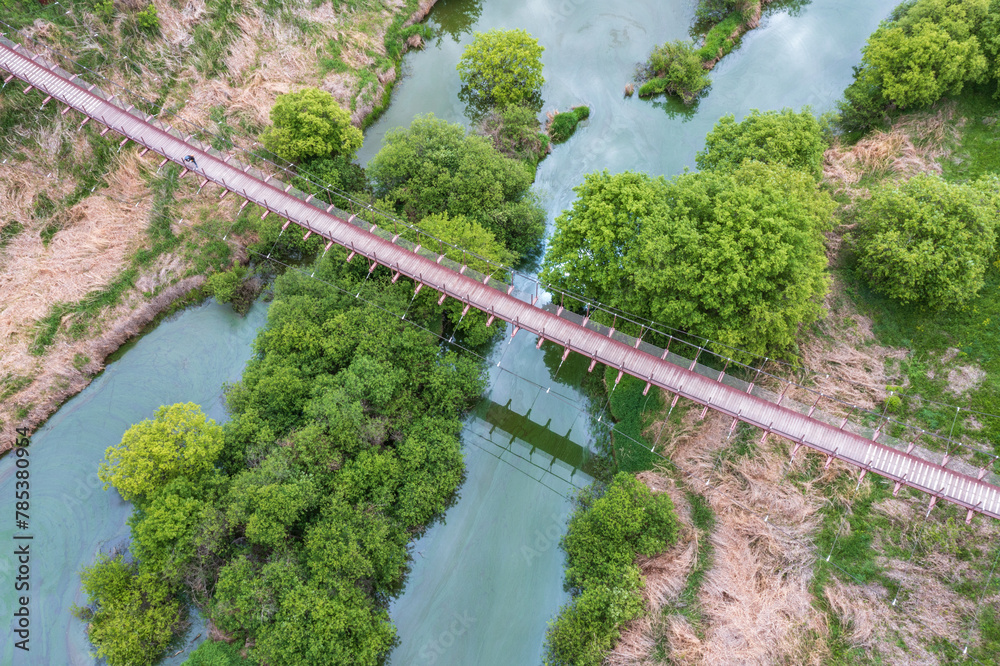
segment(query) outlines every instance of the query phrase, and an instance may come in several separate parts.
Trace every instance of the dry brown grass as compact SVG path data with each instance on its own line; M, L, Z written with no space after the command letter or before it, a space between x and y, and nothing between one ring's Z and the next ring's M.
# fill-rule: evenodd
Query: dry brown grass
M65 400L82 390L96 373L103 369L105 358L141 331L177 299L203 283L204 276L194 276L163 289L159 295L136 308L119 308L117 312L108 314L106 318L110 323L106 331L96 338L74 341L59 339L43 360L23 354L17 356L28 365L20 367L35 379L33 383L0 405L0 419L4 420L0 432L0 451L10 448L10 442L14 441L14 427L27 427L32 430L58 409ZM21 405L32 405L28 415L20 422L14 421L14 411ZM75 362L78 354L91 360L79 368ZM5 359L9 348L5 346Z
M302 2L289 7L301 18L310 21L317 31L305 33L296 25L265 14L260 7L244 7L244 13L235 19L240 30L225 54L226 71L224 76L209 81L190 65L180 70L183 97L171 98L167 103L183 106L181 116L192 122L208 127L210 111L222 106L232 125L243 119L253 127L265 127L269 122L269 112L276 96L308 86L318 87L331 93L343 107L352 111L352 121L359 125L382 98L384 87L395 79L394 67L376 73L379 84L373 89L361 89L358 76L350 72L320 75L316 50L330 39L339 43L342 60L350 67L357 69L369 68L375 61L372 54L385 55L384 34L393 16L403 6L402 2L387 3L386 9L372 12L348 12L328 1L314 8L310 3ZM177 50L192 44L191 33L204 12L204 0L189 0L180 11L167 0L157 0L165 40ZM423 17L434 3L426 0L412 18Z
M125 265L128 255L137 246L148 217L151 201L141 176L141 161L129 152L109 174L108 195L135 202L134 206L121 203L101 194L85 198L67 211L56 213L54 219L61 227L46 248L39 234L47 220L35 220L32 215L26 229L10 242L0 280L0 338L7 352L0 361L0 373L10 372L17 354L12 350L26 345L25 329L46 314L53 303L77 301L87 293L110 282ZM20 206L33 201L34 196L23 195L16 200ZM47 184L43 182L26 186L27 192Z
M824 393L865 409L875 408L885 400L887 385L906 381L899 369L900 363L910 352L906 349L881 346L875 343L871 320L857 312L844 290L838 277L834 275L830 290L825 299L826 316L816 324L816 332L803 340L800 348L802 365L811 371L815 388ZM821 408L831 412L842 411L824 402Z
M934 640L943 640L962 647L969 636L968 625L962 620L974 614L975 606L973 602L960 596L919 566L896 560L884 562L892 568L891 576L899 581L908 593L900 596L895 607L891 604L896 593L878 584L861 585L833 579L825 586L824 596L846 630L849 645L878 653L887 663L933 665L941 664L940 656L928 649ZM973 645L978 641L978 635L974 630L971 637Z
M728 664L819 663L827 651L822 638L826 633L825 617L813 607L809 587L815 555L809 536L817 527L819 502L807 486L801 489L790 483L782 483L787 457L786 449L776 441L764 446L758 455L715 464L715 452L729 446L729 419L712 412L701 425L695 421L701 410L691 409L679 425L664 427L662 423L652 426L660 429L664 444L690 492L703 494L717 517L711 538L714 556L697 597L702 619L702 639L682 615L657 616L632 626L608 664L654 664L653 647L659 642L669 645L669 663L700 664ZM800 454L792 469L803 463L804 455ZM667 587L664 599L676 588Z
M939 161L950 153L945 144L955 139L954 126L948 122L953 118L954 106L942 106L934 113L913 115L895 125L888 131L878 131L867 136L848 149L838 142L825 153L823 170L826 181L835 186L836 191L846 191L855 195L864 193L852 187L864 177L880 178L891 175L907 178L918 173L943 173Z
M38 423L64 399L86 385L86 377L100 367L100 360L154 316L140 292L160 291L152 307L161 309L180 293L173 283L185 267L178 257L163 257L139 280L137 289L112 311L101 314L102 326L112 329L98 340L70 341L59 335L42 360L27 353L34 325L56 302L73 302L114 280L143 239L152 199L142 174L143 164L128 150L109 172L109 187L46 220L36 220L32 214L42 189L57 203L72 191L74 183L60 174L51 182L0 165L0 216L6 221L15 219L26 225L0 257L0 376L32 376L32 384L0 405L0 417L9 431L17 406L32 406L27 425ZM180 108L181 118L208 127L212 109L221 106L234 126L241 119L256 127L265 126L276 95L312 84L329 90L348 109L360 98L356 76L333 73L320 80L315 45L335 38L362 65L372 60L365 50L384 54L384 31L405 3L393 0L375 11L350 13L330 0L315 7L305 0L288 6L319 29L319 35L306 34L293 23L265 16L259 7L246 3L238 20L240 32L227 51L225 76L209 81L195 69L191 58L192 32L206 16L206 0L152 0L160 18L162 39L146 40L138 74L121 67L106 67L104 75L148 98L159 98L163 82L159 70L165 65L177 82L163 106ZM82 49L100 50L106 61L113 64L122 58L123 33L121 17L112 26L82 11L80 34L69 34L40 19L24 31L30 36L72 56ZM57 116L52 124L40 127L27 122L4 141L16 143L36 171L54 171L62 143L70 140L77 162L87 162L92 151L83 133L68 134L76 121ZM146 0L116 0L116 10L129 12L146 7ZM41 243L40 230L54 220L60 228L47 247ZM225 216L236 203L232 198L221 204L213 202L217 214ZM395 70L377 71L379 86L391 84ZM73 365L78 353L93 359L82 371ZM434 2L425 0L411 20L422 19ZM354 118L359 124L371 106L357 103ZM158 62L158 72L151 71L147 63ZM381 87L372 98L376 104L381 98ZM182 282L185 292L192 283ZM128 53L134 63L138 54Z
M146 185L147 164L131 150L118 157L106 177L108 186L66 210L59 210L49 219L35 219L33 212L38 193L44 190L53 200L59 201L72 190L72 181L46 178L41 174L0 165L0 214L23 222L25 229L11 240L0 261L0 376L32 377L32 383L0 405L1 435L9 443L14 426L34 426L54 411L65 399L79 391L102 366L103 359L144 326L191 285L165 289L151 302L136 298L131 305L103 314L104 332L96 338L71 340L59 335L42 359L29 353L35 325L58 302L74 302L111 282L129 262L130 255L143 241L151 207L151 196ZM175 265L142 278L146 283L164 287L181 269ZM51 222L60 227L47 246L43 244L40 231ZM15 424L14 413L20 407L31 407L27 417ZM70 326L74 315L67 315L61 326ZM92 359L80 368L79 357Z

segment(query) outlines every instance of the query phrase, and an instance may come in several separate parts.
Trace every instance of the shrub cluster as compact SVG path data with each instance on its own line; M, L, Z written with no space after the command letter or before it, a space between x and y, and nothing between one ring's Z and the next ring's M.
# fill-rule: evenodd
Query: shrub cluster
M672 502L666 494L653 495L645 485L628 473L620 472L605 491L596 486L581 492L562 545L567 555L566 585L572 593L573 600L562 609L547 631L545 666L598 666L620 636L620 629L623 624L640 616L645 608L641 597L642 575L634 560L639 555L650 557L660 553L677 540L678 526Z
M704 150L697 154L696 162L699 169L704 170L731 171L747 159L767 164L782 165L809 173L818 181L822 174L822 161L827 144L823 137L820 124L806 107L798 113L790 109L762 112L755 109L738 124L732 114L722 117L707 136Z
M823 142L820 127L808 112L783 112L753 112L739 124L730 116L719 121L698 157L702 172L683 174L669 181L637 173L591 173L577 189L577 201L559 217L542 266L542 280L596 302L607 303L700 336L765 356L792 346L800 328L816 320L822 313L821 303L828 286L823 232L830 228L834 202L817 184Z
M960 93L966 85L994 79L1000 82L1000 0L915 0L903 4L870 36L863 50L862 63L855 68L854 81L845 91L844 100L840 103L841 125L847 132L860 133L885 123L890 111L917 108L931 104L945 95Z
M495 149L507 157L536 166L546 155L550 146L550 137L541 130L541 125L534 110L526 107L514 106L488 112L479 126L479 133L491 140Z
M689 42L678 40L669 42L655 48L650 55L648 63L649 80L645 81L638 91L640 97L647 97L664 93L680 96L687 105L693 103L712 82L703 66L703 61L697 49Z
M375 195L397 212L416 222L430 215L445 213L475 221L494 235L506 248L520 255L531 251L539 244L544 228L545 213L530 190L534 176L531 166L498 153L489 140L481 136L468 134L463 127L428 115L417 117L407 129L392 130L385 136L383 148L369 163L368 172L372 179Z
M996 205L1000 187L996 178L983 179L971 185L951 184L936 176L917 175L902 183L884 186L875 190L871 198L858 204L858 227L853 239L857 253L859 270L873 289L903 303L919 303L935 309L957 308L976 297L983 285L985 273L996 253L997 228L1000 223L1000 210Z
M553 143L562 143L569 139L575 131L579 123L589 117L590 109L585 106L578 106L568 112L555 114L549 127L549 132Z

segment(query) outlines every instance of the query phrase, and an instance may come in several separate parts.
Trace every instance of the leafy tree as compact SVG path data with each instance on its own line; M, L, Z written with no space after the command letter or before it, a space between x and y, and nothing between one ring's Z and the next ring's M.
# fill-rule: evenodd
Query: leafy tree
M112 558L100 553L96 562L81 572L82 589L88 596L90 608L74 608L74 614L88 622L88 638L97 649L97 656L106 660L109 666L131 666L135 664L150 664L157 661L180 626L182 618L180 604L167 584L153 573L141 572L136 565L126 563L122 555Z
M860 135L873 127L886 125L888 121L888 109L889 103L882 90L880 79L876 71L863 65L853 67L854 81L845 89L844 99L838 102L839 119L837 123L840 128L847 132Z
M451 217L446 213L434 213L422 219L417 226L423 231L450 244L443 248L443 253L451 260L468 265L470 269L486 274L493 274L499 265L510 266L517 257L497 240L494 234L478 222L461 215Z
M822 313L821 302L828 286L823 231L829 228L834 204L807 173L749 161L729 174L705 172L680 176L672 182L668 192L669 212L663 217L653 219L640 232L634 257L635 304L643 304L652 318L758 355L792 346L799 327L815 321Z
M350 506L338 499L335 499L324 508L321 518L311 526L306 537L306 555L313 581L325 585L340 585L344 580L352 584L364 583L381 588L388 588L403 575L407 560L406 543L409 537L381 508L371 505Z
M859 225L855 237L859 268L873 289L905 303L914 302L941 309L958 307L975 297L983 285L985 272L995 251L997 218L996 208L985 205L989 200L987 181L980 184L981 191L969 186L950 184L934 176L918 175L900 184L877 189L869 201L859 203Z
M300 584L289 591L282 598L273 622L260 630L253 653L261 662L276 666L300 666L304 664L336 664L346 666L376 666L395 643L395 628L391 623L386 609L378 606L359 589L354 587L341 587L332 592L307 584Z
M996 12L1000 7L996 0L916 0L901 5L870 37L864 49L861 66L855 68L855 80L845 92L845 101L841 103L842 127L852 132L863 131L884 121L887 110L891 107L906 109L932 104L945 94L959 94L967 83L982 82L990 71L989 55L995 57L1000 47L995 40Z
M294 180L295 186L302 191L315 194L320 200L346 208L349 203L339 192L365 197L370 193L365 169L352 161L353 157L348 155L335 155L331 157L320 157L309 159L298 166L300 176Z
M826 146L819 123L809 110L805 109L798 113L791 110L761 112L755 109L738 124L732 114L723 116L707 136L705 149L697 154L698 169L728 171L738 166L745 160L752 160L768 164L779 164L806 171L818 180L822 174L822 161Z
M476 360L441 350L437 338L389 313L403 312L427 327L439 327L447 309L413 300L412 285L390 282L388 270L369 275L366 267L346 263L334 252L313 264L318 281L294 271L277 278L267 326L259 335L242 380L226 390L232 420L221 428L207 422L194 405L163 407L155 422L140 424L124 441L138 440L143 446L123 446L109 461L106 476L135 497L132 551L140 564L130 565L118 587L95 597L100 627L94 643L126 656L116 663L150 663L132 647L139 641L146 650L152 628L160 628L180 593L205 608L217 627L252 646L251 658L269 664L378 664L394 643L395 633L386 613L385 600L399 585L408 559L407 545L452 499L463 475L459 417L483 390L482 368ZM507 251L477 222L437 214L428 225L505 262ZM169 641L172 625L152 637ZM111 597L129 602L121 607L101 600ZM129 590L140 587L144 596L136 597ZM148 588L145 576L160 586Z
M223 631L241 636L256 636L260 630L272 623L279 609L282 597L300 584L307 574L293 551L272 558L269 562L261 565L256 560L252 561L245 553L238 554L221 568L210 608L212 620Z
M678 527L671 499L665 494L653 495L646 485L630 474L619 471L603 495L593 492L583 494L579 499L579 507L570 520L568 530L562 541L568 560L566 574L568 587L582 589L596 585L615 585L624 570L631 568L637 553L651 558L677 539Z
M600 585L586 588L569 603L562 607L556 621L550 623L546 638L545 666L600 666L621 636L621 627L626 623L642 615L644 608L643 600L638 591L640 585L638 571L634 566L622 576L619 585L613 586Z
M903 109L931 104L945 94L958 94L968 81L979 81L986 70L986 61L975 38L970 35L964 39L956 39L945 28L931 20L922 20L908 30L897 26L880 28L870 38L863 50L864 59L880 75L883 94L890 101Z
M139 504L177 477L197 478L211 471L222 449L223 440L221 428L205 416L197 405L190 403L159 407L153 420L146 420L129 428L125 433L120 444L108 448L98 471L99 478L105 483L105 490L112 484L125 500Z
M375 195L387 199L397 211L416 221L431 215L445 213L451 216L461 216L476 222L489 231L512 252L523 253L536 246L544 229L545 214L529 192L534 177L530 166L499 154L484 137L466 134L461 126L428 115L417 117L407 129L396 129L387 134L382 148L369 164L368 173L373 178Z
M283 159L293 162L298 162L311 158L329 158L335 156L353 157L362 144L363 136L359 129L350 124L350 114L340 107L331 94L315 88L305 88L298 92L279 95L270 113L273 125L263 132L260 139L265 147Z
M203 502L196 498L166 489L157 495L146 511L134 513L130 520L133 538L131 549L138 559L151 570L156 570L175 583L179 583L183 567L194 555L193 536L197 525L200 521Z
M668 185L662 177L654 179L642 173L628 172L612 175L606 172L587 174L583 183L574 189L577 197L571 209L563 212L555 221L556 230L549 242L541 273L542 280L573 292L583 294L598 302L623 304L623 299L629 294L622 288L633 281L632 255L640 231L655 217L664 216Z
M1000 0L992 0L988 10L979 27L978 38L986 56L990 69L990 74L997 82L996 98L1000 99Z
M283 432L302 422L301 403L311 389L301 368L287 365L279 360L266 358L259 362L253 362L248 365L240 382L227 386L226 393L227 405L231 411L238 412L253 409L266 420L275 432ZM302 343L309 342L308 338L297 342ZM289 346L297 341L289 340ZM318 341L313 341L318 346Z
M206 283L206 290L212 295L221 303L226 303L231 302L234 298L241 285L246 273L246 268L237 263L232 270L222 271L216 272L210 275Z
M685 104L692 104L711 83L704 67L702 59L694 45L684 40L676 40L656 47L650 55L648 64L649 78L639 89L639 97L646 97L664 93L680 96Z
M543 83L541 55L544 50L531 35L522 29L503 30L495 29L485 33L476 33L473 42L466 47L457 67L465 90L471 102L481 107L493 107L524 106L538 111L541 107L541 88Z
M393 512L399 522L408 525L426 525L435 515L445 511L454 495L454 489L460 485L464 473L463 456L458 438L461 425L458 421L436 418L420 420L418 428L397 447L401 482L396 491L396 502Z
M200 599L207 591L218 566L214 555L222 549L221 543L227 532L227 526L215 504L226 483L220 477L207 477L197 483L178 477L151 497L141 509L137 509L129 519L132 535L130 550L146 571L153 571L173 586L187 584Z
M318 490L314 481L307 476L302 475L292 468L284 455L273 455L268 457L260 467L243 472L233 479L227 499L227 519L232 526L243 526L248 543L273 549L279 549L287 543L290 530L294 529L307 512L319 503Z
M808 174L783 167L748 161L729 174L711 171L682 175L669 182L637 174L589 175L571 209L556 219L556 230L543 264L542 278L556 285L723 343L761 354L791 345L799 326L815 320L821 314L821 300L827 285L822 231L827 228L834 204Z
M461 216L450 217L444 213L427 216L417 225L422 231L449 244L440 248L447 257L458 264L463 264L484 275L493 275L499 279L507 273L499 267L513 265L517 259L516 255L495 239L494 234L479 223ZM477 310L471 310L464 315L465 304L458 300L447 299L442 306L437 305L438 295L433 290L419 296L417 306L428 312L440 312L451 332L460 335L464 344L475 347L488 343L504 332L501 326L486 327L487 315Z

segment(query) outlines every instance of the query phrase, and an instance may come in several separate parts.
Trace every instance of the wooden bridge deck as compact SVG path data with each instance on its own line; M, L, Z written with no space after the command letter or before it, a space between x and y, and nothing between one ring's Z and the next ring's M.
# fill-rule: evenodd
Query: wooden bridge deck
M686 368L643 350L638 343L627 344L617 335L609 335L571 320L561 309L540 307L511 295L514 286L472 277L472 271L450 269L445 258L425 249L403 247L395 235L334 214L333 207L319 207L281 183L229 155L224 156L132 108L8 40L0 38L0 67L38 90L183 167L185 155L195 155L200 176L296 224L373 262L387 267L424 285L514 325L515 335L520 329L764 430L892 480L968 509L968 519L976 512L1000 519L1000 488L984 481L985 469L978 478L923 459L768 400L694 371L694 364Z

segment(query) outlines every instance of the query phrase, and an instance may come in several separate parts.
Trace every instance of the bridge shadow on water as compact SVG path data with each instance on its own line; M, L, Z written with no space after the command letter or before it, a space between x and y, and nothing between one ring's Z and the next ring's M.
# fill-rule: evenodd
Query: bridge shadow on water
M574 433L575 423L564 435L552 430L552 419L548 418L544 424L532 420L532 408L522 415L512 410L512 399L502 405L485 399L472 413L465 426L466 441L497 457L561 495L568 497L593 481L598 462L596 456L587 446L574 441L574 436L585 439L586 432Z

